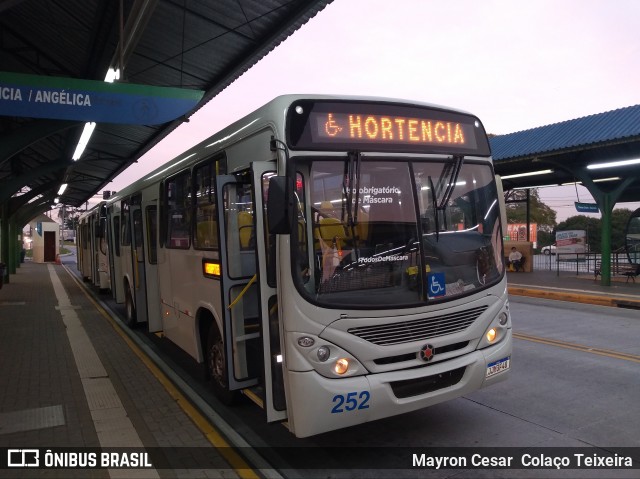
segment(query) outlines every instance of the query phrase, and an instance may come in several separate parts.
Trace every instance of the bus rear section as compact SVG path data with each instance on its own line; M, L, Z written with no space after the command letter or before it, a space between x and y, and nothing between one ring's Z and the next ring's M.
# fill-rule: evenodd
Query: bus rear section
M106 210L106 202L100 202L100 203L80 216L78 226L77 254L78 268L84 280L89 281L96 287L104 291L110 290L111 286L109 251L109 245L107 235Z

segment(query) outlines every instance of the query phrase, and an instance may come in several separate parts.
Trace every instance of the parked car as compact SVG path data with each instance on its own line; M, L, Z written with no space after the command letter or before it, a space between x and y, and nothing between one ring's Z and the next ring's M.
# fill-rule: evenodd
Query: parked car
M556 245L554 242L553 244L546 246L541 249L541 253L547 255L555 255L556 253Z

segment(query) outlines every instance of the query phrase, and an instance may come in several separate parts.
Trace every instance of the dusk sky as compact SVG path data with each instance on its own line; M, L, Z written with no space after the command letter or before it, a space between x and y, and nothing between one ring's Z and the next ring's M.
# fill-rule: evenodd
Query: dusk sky
M193 116L134 165L105 188L118 190L280 94L301 93L366 95L406 99L445 105L472 112L482 120L488 133L504 134L633 105L640 104L640 36L638 29L640 2L635 0L484 0L454 0L443 2L428 0L336 0ZM578 200L574 187L541 189L542 199L558 212L559 221L576 214L573 202ZM593 201L585 188L578 187L579 201ZM635 210L640 203L618 205Z

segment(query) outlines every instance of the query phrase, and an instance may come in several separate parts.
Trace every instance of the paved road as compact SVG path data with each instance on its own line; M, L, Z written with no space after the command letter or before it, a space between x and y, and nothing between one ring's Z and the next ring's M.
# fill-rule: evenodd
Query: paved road
M511 378L507 381L464 397L423 410L302 440L294 438L281 424L265 424L262 410L247 400L230 409L217 403L197 370L192 368L185 375L195 390L262 454L275 458L269 448L281 447L274 454L286 464L297 464L297 470L280 470L284 476L301 477L485 477L639 477L640 457L635 457L635 470L461 470L387 469L403 461L410 465L412 453L435 447L467 448L510 447L525 452L537 447L590 447L598 455L617 447L640 447L640 317L637 311L523 297L511 297L515 336ZM367 470L348 469L348 458L359 454L355 447L364 447ZM293 447L314 448L310 461L312 469L300 469L301 450ZM167 361L181 364L179 352L167 350ZM337 448L345 448L346 456L340 456ZM357 460L355 464L362 468L363 461Z
M332 470L319 469L290 472L293 477L425 477L426 470L392 471L384 468L400 459L410 461L412 453L433 447L515 447L524 452L537 447L594 447L598 453L618 447L640 447L640 317L636 311L527 298L511 298L515 335L512 377L507 381L465 397L413 413L301 440L295 438L280 425L265 425L261 410L249 402L224 411L227 419L241 428L252 444L289 447L316 447L312 461L314 465L331 464ZM581 477L638 477L638 471L568 470L429 471L429 477L577 477L576 472ZM342 464L336 457L336 447L363 447L380 453L366 459L373 469L361 471L332 469ZM276 452L285 459L298 463L300 451L285 449Z

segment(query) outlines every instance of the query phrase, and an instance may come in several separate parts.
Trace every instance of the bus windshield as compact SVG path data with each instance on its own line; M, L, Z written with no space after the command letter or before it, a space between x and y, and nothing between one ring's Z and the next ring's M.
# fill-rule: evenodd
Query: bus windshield
M503 276L504 264L497 193L490 163L448 157L437 159L362 158L354 154L345 159L298 159L295 166L297 173L298 228L294 230L293 252L294 272L299 290L311 302L325 306L363 308L406 307L458 298L495 284Z

